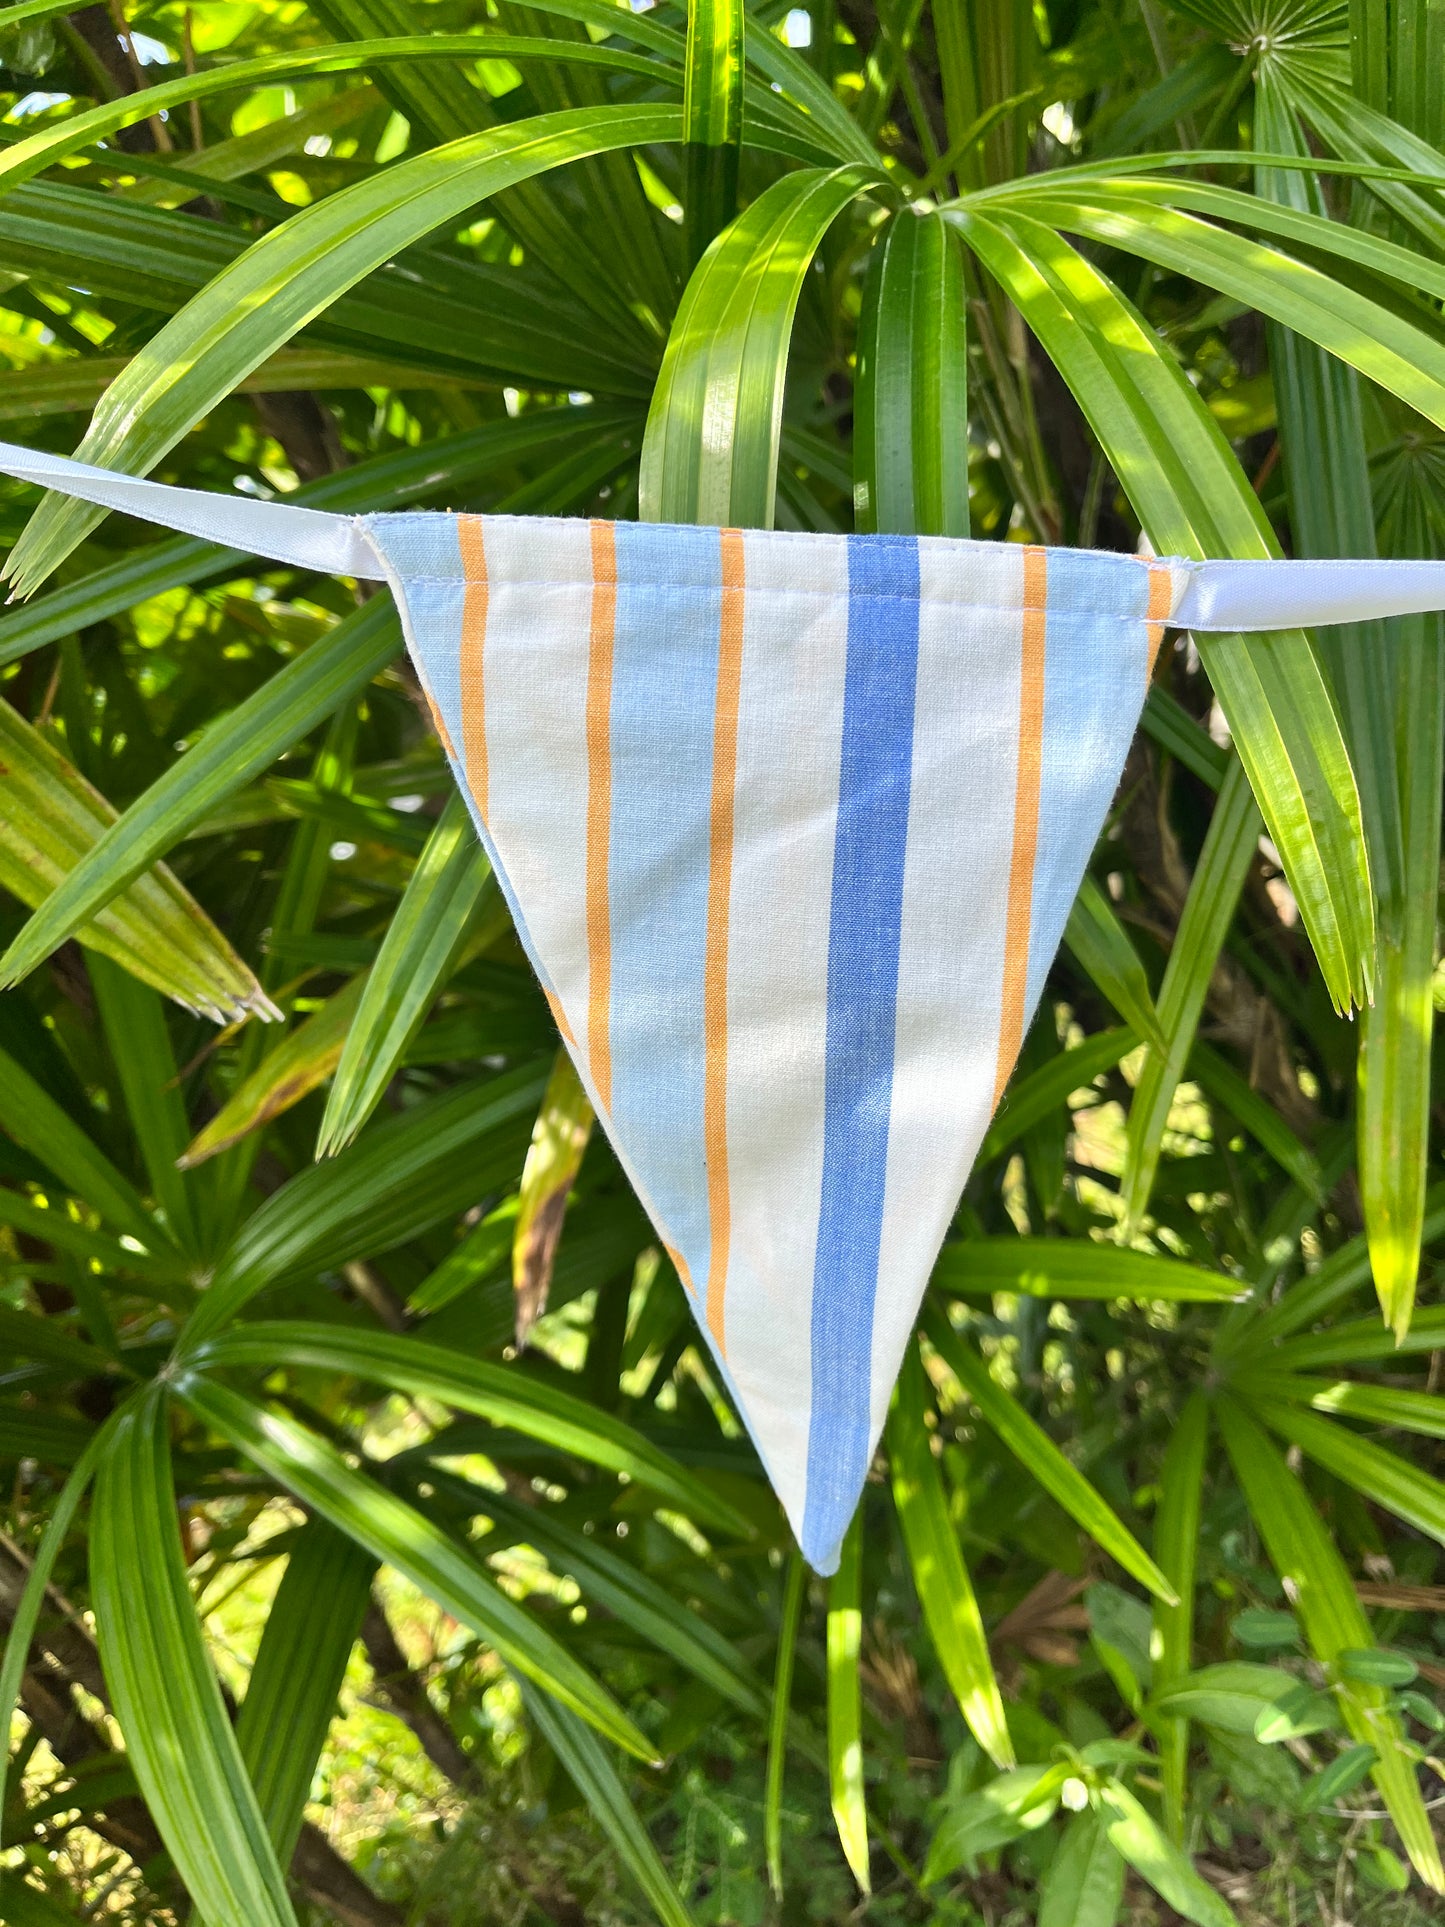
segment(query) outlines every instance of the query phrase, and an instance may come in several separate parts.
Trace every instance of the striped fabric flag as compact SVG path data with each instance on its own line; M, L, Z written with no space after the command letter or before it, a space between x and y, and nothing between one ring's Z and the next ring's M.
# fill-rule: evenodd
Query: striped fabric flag
M699 1324L812 1565L831 1572L864 1479L924 1288L991 1114L1003 1092L1122 768L1166 622L1202 632L1275 631L1445 608L1445 564L1426 561L1171 560L953 540L761 532L426 513L349 517L289 503L187 491L0 442L0 472L304 569L391 583L440 735L588 1093L692 1300Z
M924 1288L986 1127L1004 1088L1121 772L1160 639L1188 577L1185 566L1019 545L416 513L364 519L394 588L435 719L531 958L596 1110L690 1296L698 1322L812 1566L831 1572L867 1470Z

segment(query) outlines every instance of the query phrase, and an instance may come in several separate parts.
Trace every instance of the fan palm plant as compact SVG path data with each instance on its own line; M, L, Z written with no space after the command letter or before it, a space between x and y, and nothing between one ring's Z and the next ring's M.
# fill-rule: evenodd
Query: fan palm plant
M788 1789L817 1785L858 1888L887 1877L907 1918L939 1918L1001 1854L1052 1927L1107 1927L1133 1874L1203 1927L1235 1917L1193 1859L1212 1836L1211 1788L1272 1772L1276 1807L1324 1816L1374 1782L1349 1864L1441 1892L1429 1622L1445 1499L1428 1457L1445 1428L1442 1314L1415 1287L1445 1232L1445 1190L1430 1188L1445 635L1433 616L1314 636L1204 637L1165 650L1123 789L932 1285L875 1471L836 1578L810 1581L691 1329L683 1296L576 1085L410 681L388 598L11 491L4 509L16 601L0 617L0 1452L11 1468L0 1724L12 1732L0 1914L24 1924L81 1903L166 1918L188 1898L213 1927L400 1918L304 1819L357 1638L442 1775L477 1794L476 1685L509 1684L537 1758L556 1761L656 1918L733 1918L676 1844L705 1728L762 1761L756 1859L784 1892ZM1445 186L1437 11L1421 0L1053 4L622 7L600 0L84 8L26 0L0 15L9 99L0 171L0 417L89 461L352 510L424 504L711 523L973 535L1219 556L1437 553L1445 524ZM461 1629L446 1687L410 1671L376 1602L379 1567ZM242 1693L222 1689L214 1615L231 1582L280 1569ZM78 1828L105 1848L76 1872L59 1861Z

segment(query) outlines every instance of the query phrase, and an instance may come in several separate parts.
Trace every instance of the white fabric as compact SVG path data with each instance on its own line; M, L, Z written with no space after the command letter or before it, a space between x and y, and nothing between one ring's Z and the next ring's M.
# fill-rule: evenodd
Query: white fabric
M592 584L587 524L574 520L551 527L525 518L498 518L487 521L488 604L484 627L492 636L525 630L533 639L525 659L494 650L485 675L486 735L507 745L507 756L488 762L487 819L491 833L507 856L507 875L527 918L531 941L575 1033L585 1034L588 1012L587 839L570 831L586 821L586 768L566 750L585 736ZM475 671L463 684L476 699ZM463 649L475 645L466 629Z
M1245 632L1317 626L1445 609L1445 562L1390 560L1238 561L1217 560L1183 565L1188 573L1187 585L1172 617L1172 627L1207 632Z
M899 976L914 992L899 1010L894 1053L909 1075L897 1083L890 1123L882 1248L872 1339L871 1420L880 1428L914 1313L904 1279L931 1263L993 1112L1012 842L975 833L998 813L1013 818L1019 750L1020 673L1018 653L996 646L1000 627L1021 635L1024 587L1023 548L1015 543L995 543L986 569L952 542L920 540L920 625L913 782L901 926ZM935 692L960 676L967 688L971 727L966 733ZM929 1182L940 1156L951 1152L955 1163L945 1188Z
M277 502L262 501L240 494L225 495L176 488L0 442L0 472L205 539L322 573L384 581L385 570L356 518Z
M794 1282L808 1275L817 1234L823 1167L828 925L810 914L831 886L845 663L820 640L848 616L848 556L843 537L823 536L783 544L750 533L745 548L748 591L736 767L728 968L728 1159L736 1196L759 1199L759 1209L734 1218L726 1332L728 1361L777 1491L794 1517L804 1513L811 1397L811 1296Z

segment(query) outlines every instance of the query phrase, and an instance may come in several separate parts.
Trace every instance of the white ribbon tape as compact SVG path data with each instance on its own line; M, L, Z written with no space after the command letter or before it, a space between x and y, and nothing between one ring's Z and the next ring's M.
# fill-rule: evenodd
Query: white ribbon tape
M386 578L360 518L234 494L224 496L172 487L0 442L0 472L221 544L317 572L374 580ZM1422 561L1297 561L1253 560L1184 563L1189 576L1171 626L1214 632L1277 630L1445 609L1445 563Z
M1414 560L1220 561L1191 564L1189 580L1171 621L1178 628L1220 632L1292 629L1445 609L1445 563Z
M186 533L320 573L381 580L385 573L355 518L274 501L262 501L240 494L223 495L172 487L0 442L0 472Z

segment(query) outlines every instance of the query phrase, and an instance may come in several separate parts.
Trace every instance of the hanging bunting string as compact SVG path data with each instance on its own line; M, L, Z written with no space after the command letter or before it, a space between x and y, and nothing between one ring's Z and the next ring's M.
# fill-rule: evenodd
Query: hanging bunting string
M235 493L226 496L168 486L0 441L0 473L234 548L243 547L260 557L324 573L378 581L388 576L364 517L341 515ZM1171 615L1171 627L1208 632L1250 632L1357 622L1445 608L1445 562L1397 560L1170 560L1168 566L1188 579Z
M1445 608L1445 565L1422 562L1185 562L1012 543L416 512L357 517L172 488L0 444L0 471L298 567L389 582L438 733L585 1091L690 1299L700 1332L814 1569L834 1571L936 1257L1029 1024L1124 766L1165 629L1269 630Z

